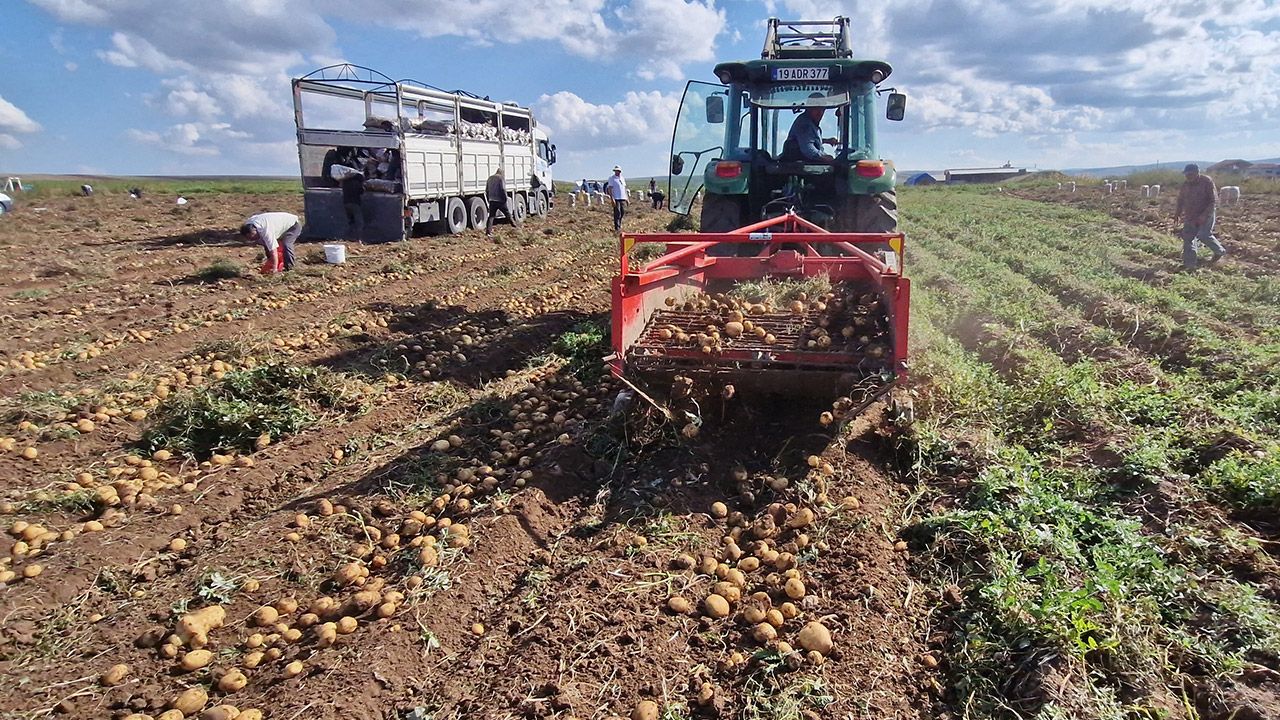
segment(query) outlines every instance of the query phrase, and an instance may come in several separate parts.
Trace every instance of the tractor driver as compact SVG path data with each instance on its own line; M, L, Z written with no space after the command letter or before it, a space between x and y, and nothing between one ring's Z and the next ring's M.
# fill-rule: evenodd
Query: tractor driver
M792 124L784 145L782 159L787 160L801 159L807 162L818 163L831 163L834 159L823 151L823 144L835 145L839 142L837 138L822 138L820 125L825 113L825 108L820 106L811 106L804 109ZM810 95L808 99L820 99L826 96L816 91Z

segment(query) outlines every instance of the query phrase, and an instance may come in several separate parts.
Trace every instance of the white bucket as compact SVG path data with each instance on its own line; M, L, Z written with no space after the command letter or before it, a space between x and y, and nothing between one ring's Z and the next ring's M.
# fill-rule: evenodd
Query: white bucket
M341 264L345 262L346 254L346 249L344 244L326 244L323 246L326 264Z

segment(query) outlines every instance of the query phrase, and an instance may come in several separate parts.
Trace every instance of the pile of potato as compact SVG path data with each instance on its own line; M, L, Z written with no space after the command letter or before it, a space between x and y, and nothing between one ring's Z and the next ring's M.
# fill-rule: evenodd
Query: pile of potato
M665 344L698 348L704 353L711 354L730 348L741 338L774 346L780 336L793 328L798 320L804 324L797 349L853 353L877 360L888 355L888 320L883 303L876 295L848 285L838 285L830 291L811 298L806 292L800 292L782 306L775 306L769 298L756 302L722 293L696 295L681 303L673 297L666 298L666 306L674 311L701 313L698 323L705 326L695 331L670 322L663 311L656 312L650 324L650 336Z

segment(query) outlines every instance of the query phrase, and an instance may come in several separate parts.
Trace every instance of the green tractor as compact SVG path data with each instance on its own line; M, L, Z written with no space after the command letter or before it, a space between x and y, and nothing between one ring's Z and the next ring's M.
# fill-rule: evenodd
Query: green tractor
M832 21L769 21L761 60L718 63L714 71L721 84L692 81L686 85L673 135L668 194L670 211L687 216L701 192L701 232L728 232L756 222L792 212L833 232L887 233L897 231L897 208L894 165L880 158L876 140L877 96L889 92L885 116L890 120L902 120L907 96L879 85L891 74L891 66L882 61L853 59L848 18L838 16Z

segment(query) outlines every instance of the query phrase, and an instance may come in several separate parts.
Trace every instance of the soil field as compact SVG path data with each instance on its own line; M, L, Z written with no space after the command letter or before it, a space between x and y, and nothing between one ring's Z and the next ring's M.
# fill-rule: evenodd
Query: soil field
M1274 277L1277 200L1252 197L1222 214L1229 259L1196 275L1174 274L1180 244L1136 203L1133 213L1030 189L1023 198L984 190L926 189L902 195L912 289L914 425L891 424L882 405L846 425L821 426L822 404L736 396L705 409L697 437L641 407L613 412L620 385L601 372L617 246L606 208L564 207L487 242L479 232L349 248L346 265L324 265L317 245L300 245L301 265L286 276L257 276L257 253L233 234L243 217L265 209L301 210L297 193L202 193L182 207L163 197L47 197L0 221L0 332L0 558L0 717L232 717L307 718L1093 718L1268 718L1280 713L1280 577L1276 562L1280 500L1279 289ZM672 216L637 206L628 229L660 231Z

